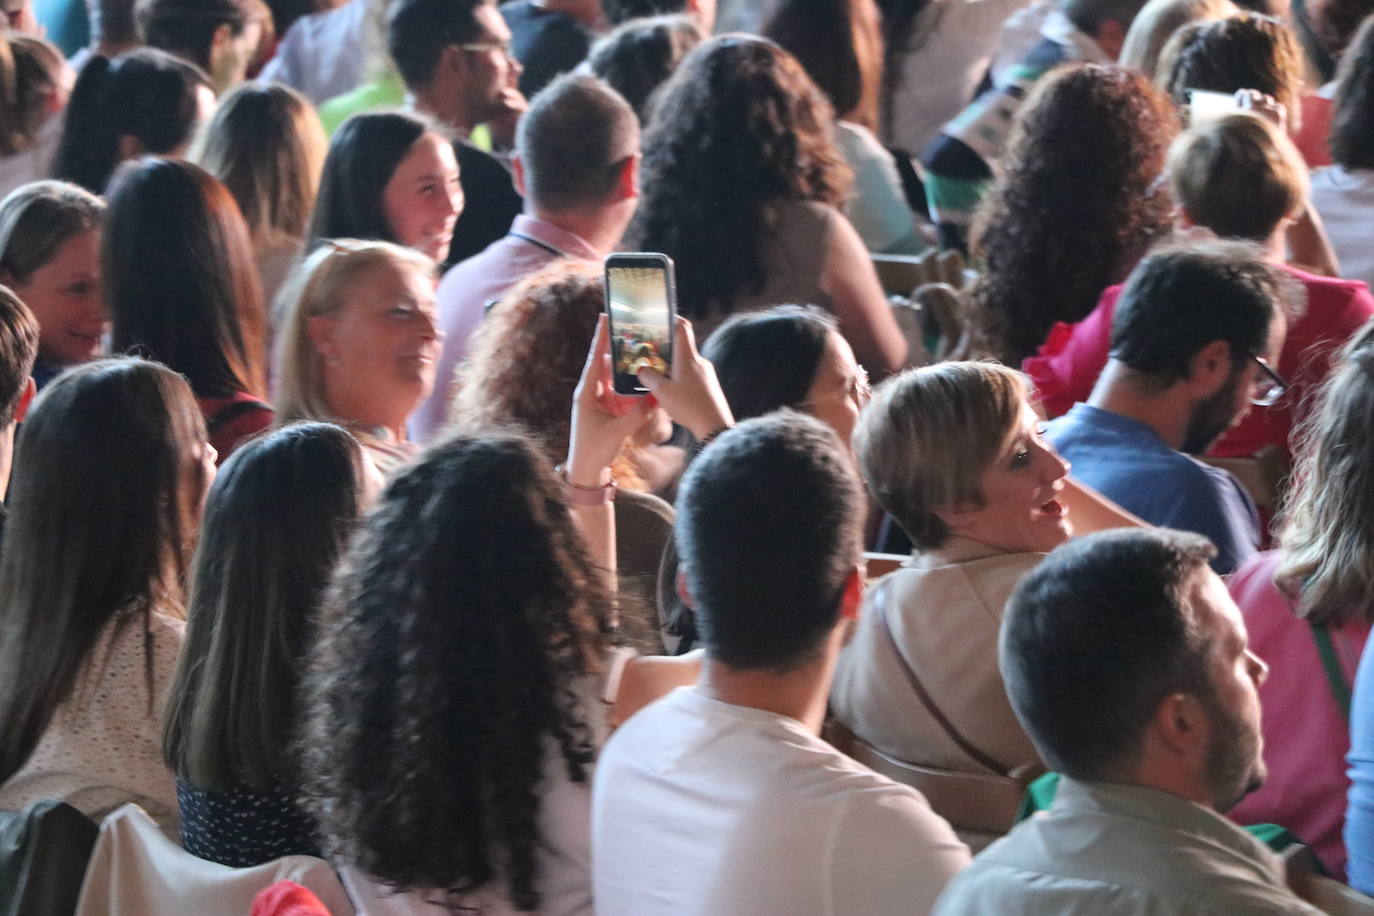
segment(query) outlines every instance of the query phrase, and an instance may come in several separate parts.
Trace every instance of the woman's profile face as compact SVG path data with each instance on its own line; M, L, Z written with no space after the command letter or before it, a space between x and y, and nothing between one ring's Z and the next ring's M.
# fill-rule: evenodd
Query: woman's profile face
M442 334L436 330L435 285L432 276L409 265L384 262L364 271L345 293L335 315L310 318L310 336L322 356L326 398L338 419L368 426L401 427L418 402L431 393Z
M413 248L441 263L447 256L456 222L464 207L464 195L459 179L459 171L452 145L436 134L426 132L412 147L396 168L383 190L382 209L394 239L400 244Z
M92 229L74 235L60 245L52 258L32 273L26 283L19 283L11 278L0 276L33 313L40 327L39 354L41 359L54 367L65 367L90 361L100 356L103 336L109 329L109 321L102 294L100 260L100 231Z
M829 334L813 380L802 406L814 417L832 428L847 447L860 412L869 400L870 392L867 372L857 363L849 343L833 328Z
M982 505L940 513L954 535L971 538L1007 553L1048 552L1067 540L1073 532L1067 509L1057 498L1070 467L1041 435L1041 420L1023 399L1020 418L1002 450L980 474L979 483Z

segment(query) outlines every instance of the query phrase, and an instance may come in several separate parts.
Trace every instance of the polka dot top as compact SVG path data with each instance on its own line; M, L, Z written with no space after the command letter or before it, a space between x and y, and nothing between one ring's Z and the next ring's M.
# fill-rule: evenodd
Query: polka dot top
M0 787L0 810L18 810L37 799L54 798L65 801L97 820L126 802L136 802L165 829L174 832L178 821L174 783L161 758L161 732L165 708L184 634L184 622L153 611L145 628L141 614L135 613L115 636L115 620L109 624L87 657L70 696L59 705L38 744L22 768ZM151 663L151 697L149 692L148 659Z
M233 867L250 867L287 855L321 855L314 821L297 805L295 788L279 784L264 792L243 788L220 792L203 790L178 778L176 784L181 820L182 841L186 850L202 858Z

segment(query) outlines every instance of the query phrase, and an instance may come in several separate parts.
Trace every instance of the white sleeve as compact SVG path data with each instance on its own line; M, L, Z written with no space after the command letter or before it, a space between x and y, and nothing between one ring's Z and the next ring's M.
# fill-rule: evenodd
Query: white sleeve
M855 793L839 817L830 850L827 913L899 914L910 916L929 913L948 882L972 861L970 852L945 820L933 812L923 797L906 787L888 786Z

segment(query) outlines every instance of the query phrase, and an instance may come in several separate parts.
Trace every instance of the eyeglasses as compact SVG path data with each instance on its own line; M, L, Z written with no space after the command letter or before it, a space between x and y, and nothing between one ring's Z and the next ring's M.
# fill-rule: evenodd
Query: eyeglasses
M477 42L453 45L460 50L479 53L498 51L508 58L514 59L510 41L489 41L487 42Z
M847 383L843 393L857 408L862 409L871 399L872 391L868 373L863 367L858 367ZM797 407L809 409L814 408L817 402L814 400L797 403Z
M1249 400L1252 405L1260 407L1268 407L1273 405L1281 399L1287 391L1288 383L1260 356L1251 354L1251 358L1260 367L1262 374L1255 382Z

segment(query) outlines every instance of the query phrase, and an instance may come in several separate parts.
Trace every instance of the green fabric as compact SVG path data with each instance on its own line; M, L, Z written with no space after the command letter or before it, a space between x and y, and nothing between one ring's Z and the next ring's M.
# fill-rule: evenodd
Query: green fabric
M401 107L405 100L405 86L399 75L392 72L378 79L365 83L353 90L325 101L319 108L319 115L327 135L332 136L347 118L358 113L376 109Z
M1060 781L1060 773L1048 772L1035 780L1028 786L1014 823L1019 823L1040 811L1046 811L1052 806ZM1295 844L1302 844L1302 840L1283 827L1275 824L1254 824L1242 828L1275 852L1280 852Z
M1349 721L1351 709L1351 690L1346 681L1336 654L1329 630L1324 625L1310 624L1326 678L1333 698L1345 719Z

